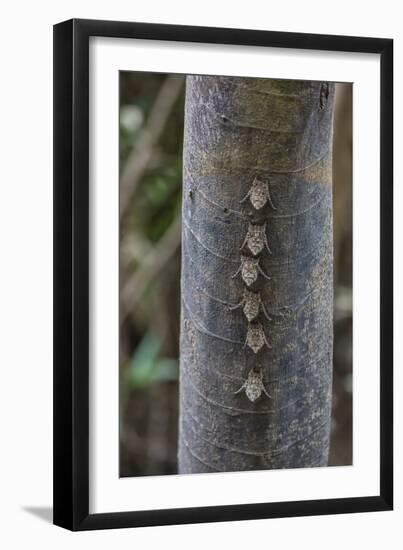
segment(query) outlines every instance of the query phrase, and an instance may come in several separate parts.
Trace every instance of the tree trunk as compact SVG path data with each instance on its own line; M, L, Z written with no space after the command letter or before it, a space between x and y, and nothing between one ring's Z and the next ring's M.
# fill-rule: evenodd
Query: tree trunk
M187 473L326 466L328 458L331 410L333 335L333 267L331 170L334 85L328 83L247 78L191 76L187 78L185 125L183 217L179 473Z

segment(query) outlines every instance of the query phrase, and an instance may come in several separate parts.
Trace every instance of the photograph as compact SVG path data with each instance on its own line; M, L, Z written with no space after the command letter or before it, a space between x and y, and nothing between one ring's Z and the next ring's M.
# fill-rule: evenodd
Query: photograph
M403 525L403 506L399 506L399 474L393 464L403 462L402 430L396 429L399 416L399 359L403 359L403 338L399 338L399 280L403 279L398 240L403 231L394 156L403 144L394 103L403 57L403 30L396 3L389 0L372 11L364 1L339 3L330 11L315 1L243 4L219 2L98 2L63 0L56 2L4 2L2 116L4 142L2 163L2 310L4 319L1 344L2 388L1 539L7 549L79 550L140 547L149 550L206 550L206 545L225 550L245 550L277 546L299 550L398 549Z
M119 71L119 221L119 374L119 477L127 477L353 466L353 262L352 192L353 188L353 83L230 76L124 71Z

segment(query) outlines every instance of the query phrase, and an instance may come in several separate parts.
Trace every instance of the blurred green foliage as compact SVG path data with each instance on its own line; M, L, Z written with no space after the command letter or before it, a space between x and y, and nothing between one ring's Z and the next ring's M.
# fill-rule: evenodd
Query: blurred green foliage
M177 387L179 368L179 307L180 239L178 234L178 245L158 273L140 295L140 299L120 323L120 408L121 412L120 431L121 436L120 475L134 475L174 473L176 469L177 411ZM132 199L120 221L120 280L121 290L128 281L147 276L150 270L150 254L180 215L181 204L184 91L184 86L169 113L162 133L153 147L146 167L139 180L134 183ZM120 173L124 170L128 157L146 135L150 114L154 113L156 101L168 76L162 74L121 72L120 77L120 105L119 138ZM159 431L158 426L167 426Z
M133 389L145 389L155 382L164 382L177 380L178 374L178 360L166 358L159 358L159 354L162 342L160 338L148 331L137 347L130 361L128 369L126 371L126 382L129 387Z
M181 182L182 174L181 159L175 159L170 166L164 167L147 174L142 183L144 192L139 200L139 216L136 221L144 227L144 235L153 243L157 242L164 234L180 210L181 202Z

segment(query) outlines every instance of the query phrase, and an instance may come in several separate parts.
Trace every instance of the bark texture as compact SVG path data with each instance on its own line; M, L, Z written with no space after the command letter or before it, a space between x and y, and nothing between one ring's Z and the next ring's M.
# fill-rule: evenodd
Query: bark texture
M187 78L185 123L184 164L180 401L179 473L186 473L325 466L328 459L331 411L333 336L333 261L331 164L334 85L328 83L227 77L191 76ZM265 344L256 353L246 344L249 323L242 307L230 308L242 301L245 288L259 294L271 320L266 319L262 307L252 326L261 325L271 350ZM240 273L233 278L244 259L255 257L247 246L240 250L251 224L264 226L271 255L266 247L252 246L261 269L255 282L248 288ZM269 184L270 198L261 209L254 208L250 200L242 201L256 178ZM249 375L255 384L239 392ZM263 390L257 400L260 380L271 398Z

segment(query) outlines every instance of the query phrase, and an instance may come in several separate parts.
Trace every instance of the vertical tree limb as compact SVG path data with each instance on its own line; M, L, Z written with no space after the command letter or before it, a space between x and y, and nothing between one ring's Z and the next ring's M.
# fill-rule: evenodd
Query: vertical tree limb
M328 457L331 409L333 329L333 280L331 154L334 86L328 83L244 78L193 76L187 78L184 160L180 412L179 473L326 466ZM271 321L259 312L253 335L242 307L233 308L245 297L247 273L258 276L249 288L260 297ZM251 225L265 226L268 247L261 245L259 234L250 248L239 250ZM260 201L241 201L250 191L255 178L268 185L269 201L263 188L264 207L258 208ZM237 392L247 382L250 392ZM262 329L268 345L264 345ZM259 386L260 382L271 398Z

